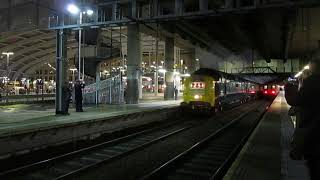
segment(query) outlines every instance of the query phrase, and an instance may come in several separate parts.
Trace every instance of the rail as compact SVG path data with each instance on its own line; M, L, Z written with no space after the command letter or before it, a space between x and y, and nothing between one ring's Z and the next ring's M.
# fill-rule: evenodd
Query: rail
M23 177L23 179L30 177L30 179L36 178L45 179L62 179L72 177L90 169L122 157L129 154L176 134L186 130L192 127L192 125L183 123L184 124L176 123L180 121L176 121L163 126L141 131L130 135L96 145L59 156L49 159L23 166L0 173L0 179L4 179L14 177Z
M197 179L196 177L202 177L199 179L221 179L226 172L237 155L257 125L264 114L265 110L257 119L252 120L249 127L247 126L239 125L240 120L244 120L245 117L255 110L252 110L241 115L218 130L214 132L185 151L179 154L156 169L141 178L143 180L167 179L168 176L171 179L190 179L190 177Z

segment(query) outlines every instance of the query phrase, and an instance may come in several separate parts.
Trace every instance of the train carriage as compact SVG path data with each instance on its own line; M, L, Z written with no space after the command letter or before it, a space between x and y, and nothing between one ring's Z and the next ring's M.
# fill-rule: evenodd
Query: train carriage
M278 95L280 87L278 84L266 84L264 85L263 86L263 93L264 97L268 98L272 98L271 99L276 97Z

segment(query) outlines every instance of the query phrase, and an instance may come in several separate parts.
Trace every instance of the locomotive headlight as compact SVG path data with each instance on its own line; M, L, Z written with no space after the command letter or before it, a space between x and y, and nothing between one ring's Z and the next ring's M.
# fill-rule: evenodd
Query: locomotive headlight
M200 96L199 95L194 95L194 99L198 99L196 100L200 99Z

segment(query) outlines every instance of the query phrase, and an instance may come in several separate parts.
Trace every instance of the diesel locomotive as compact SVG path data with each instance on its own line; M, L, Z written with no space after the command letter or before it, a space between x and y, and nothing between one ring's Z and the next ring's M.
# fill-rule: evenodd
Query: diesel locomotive
M183 102L181 104L182 110L189 110L198 112L211 113L221 111L226 108L230 108L239 105L248 101L254 97L256 93L259 89L258 85L240 78L236 76L218 71L213 69L201 68L195 72L189 77L185 79L184 84Z

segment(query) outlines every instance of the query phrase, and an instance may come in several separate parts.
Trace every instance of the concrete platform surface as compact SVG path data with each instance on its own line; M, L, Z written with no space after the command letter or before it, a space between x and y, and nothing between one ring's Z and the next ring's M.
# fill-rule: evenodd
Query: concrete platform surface
M79 113L73 108L69 109L70 116L56 116L55 113L54 105L28 104L21 104L5 106L0 106L0 137L11 135L21 132L25 132L31 130L40 130L60 126L65 124L85 121L98 119L111 117L120 115L124 115L144 111L178 106L181 101L151 101L143 102L139 104L135 105L102 105L89 107L85 107L83 112Z
M287 103L284 97L284 93L280 92L255 130L233 164L224 178L224 180L298 180L307 180L309 179L307 171L303 161L294 161L289 158L290 142L294 129L293 123L291 119L287 114L290 107Z

